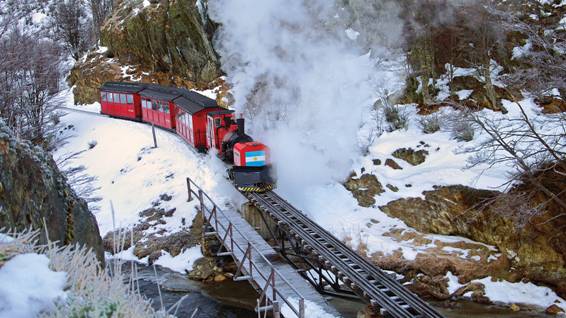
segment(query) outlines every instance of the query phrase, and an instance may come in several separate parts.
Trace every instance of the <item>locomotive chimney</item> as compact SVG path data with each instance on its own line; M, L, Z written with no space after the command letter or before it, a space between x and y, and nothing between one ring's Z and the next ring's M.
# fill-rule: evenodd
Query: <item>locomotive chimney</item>
M245 134L245 122L244 118L237 118L236 121L238 129L238 135L242 136L243 135Z

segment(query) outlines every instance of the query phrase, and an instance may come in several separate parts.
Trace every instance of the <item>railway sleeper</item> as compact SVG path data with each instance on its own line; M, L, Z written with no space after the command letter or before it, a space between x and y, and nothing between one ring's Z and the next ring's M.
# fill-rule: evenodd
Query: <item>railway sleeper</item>
M391 280L390 284L391 283L398 283L397 280L383 272L374 269L369 271L370 275L367 276L371 278L375 277L375 273L385 284L390 285L387 280ZM381 284L376 284L380 292L384 293L391 296L396 295L390 288L386 287ZM301 222L304 226L306 222L302 222L301 218L288 214L291 213L285 209L286 215L288 219L295 221L294 223ZM392 287L399 293L403 293L404 297L408 297L408 300L415 302L415 301L410 293L404 294L404 290L401 290L397 287L403 287L401 286L397 286L393 285ZM334 238L330 237L330 242L326 240L321 238L322 239L316 239L321 245L326 247L333 246L331 243ZM343 261L349 258L345 255L339 255L340 249L335 254L339 259ZM314 230L310 227L303 227L303 231L312 233ZM417 306L420 310L424 310L424 312L427 312L426 307L424 309L417 301ZM410 308L412 307L405 302L402 307ZM378 281L374 279L373 281L370 281L370 283L377 283ZM339 273L343 275L338 275L339 278L345 276L341 272ZM364 269L370 265L363 264ZM349 255L353 255L351 251L347 251ZM355 254L353 259L358 259ZM411 317L417 317L419 316L414 316L410 313ZM356 271L357 274L362 274L358 271ZM269 195L265 194L264 196L266 197ZM363 294L367 297L367 293ZM359 260L363 263L364 260ZM393 304L389 304L388 308L389 307ZM275 202L274 199L270 201ZM363 267L357 266L361 269ZM319 233L324 233L323 231ZM406 311L400 308L399 309ZM426 306L426 304L423 305ZM349 262L352 263L354 262ZM307 231L308 228L308 232Z

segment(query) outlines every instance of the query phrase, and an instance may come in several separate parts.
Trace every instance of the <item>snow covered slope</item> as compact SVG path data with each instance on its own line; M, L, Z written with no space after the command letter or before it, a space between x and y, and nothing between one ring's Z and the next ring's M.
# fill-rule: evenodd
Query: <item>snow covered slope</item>
M153 143L151 126L145 124L99 116L78 112L69 111L68 115L63 118L64 123L72 128L66 131L67 136L71 137L66 145L55 153L55 156L63 156L69 153L88 150L77 159L77 164L85 165L88 173L98 178L99 194L103 199L100 203L100 210L96 215L102 236L116 227L130 226L139 219L138 213L147 208L163 194L168 194L174 198L162 208L178 208L177 212L168 223L156 229L162 228L172 232L180 227L182 217L189 222L195 217L195 202L187 203L186 176L192 178L221 203L236 193L224 176L224 167L214 156L200 154L190 148L175 134L160 129L156 130L158 148L153 148ZM116 213L113 221L111 205ZM91 150L89 144L97 144Z

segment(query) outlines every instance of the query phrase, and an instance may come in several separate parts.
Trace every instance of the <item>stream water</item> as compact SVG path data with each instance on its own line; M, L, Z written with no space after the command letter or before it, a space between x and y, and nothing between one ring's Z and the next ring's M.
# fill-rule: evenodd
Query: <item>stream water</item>
M152 301L153 307L157 309L163 307L170 310L181 298L186 297L179 306L176 313L176 317L188 317L201 318L254 318L258 315L253 310L258 296L254 289L246 282L234 282L230 280L217 284L206 284L189 280L186 276L156 265L157 277L154 272L153 267L138 265L138 272L140 292ZM492 318L547 318L551 316L542 313L530 312L514 312L509 309L496 306L487 306L465 301L432 303L446 318L465 318L469 317ZM364 308L364 304L357 301L338 298L331 298L330 303L346 318L356 318L358 312ZM131 267L131 263L125 263L122 270L127 274Z

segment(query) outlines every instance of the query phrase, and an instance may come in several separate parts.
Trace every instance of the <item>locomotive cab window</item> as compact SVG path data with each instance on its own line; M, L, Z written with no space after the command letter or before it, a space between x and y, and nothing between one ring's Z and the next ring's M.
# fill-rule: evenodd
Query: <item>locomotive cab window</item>
M219 127L221 127L221 119L219 118L215 118L214 121L214 126L218 128Z

